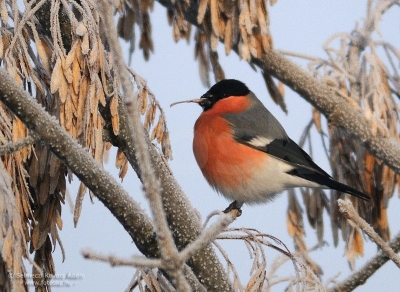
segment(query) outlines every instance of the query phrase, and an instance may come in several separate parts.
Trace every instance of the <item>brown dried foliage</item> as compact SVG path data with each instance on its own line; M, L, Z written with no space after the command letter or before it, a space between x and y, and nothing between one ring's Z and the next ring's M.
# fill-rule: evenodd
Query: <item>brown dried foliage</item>
M114 72L113 58L107 50L97 9L93 1L56 1L24 2L26 6L20 11L16 0L0 1L0 61L17 83L24 87L50 113L58 119L62 127L88 151L98 162L102 163L108 149L103 138L103 130L106 124L110 125L115 136L119 134L119 117L120 83ZM55 269L52 257L52 250L57 241L63 248L57 231L62 228L61 211L65 200L66 182L66 174L72 180L72 175L60 161L45 147L38 143L1 157L5 169L12 179L10 186L15 197L15 209L21 220L15 220L12 227L15 234L21 231L25 241L30 243L29 252L35 254L34 259L37 265L33 270L33 274L55 274ZM165 118L163 111L144 81L135 75L133 78L137 85L137 96L142 107L141 111L145 118L145 125L153 140L157 140L166 156L171 158L171 152ZM23 123L12 114L4 105L0 105L0 141L2 145L15 142L27 136L28 132ZM132 1L133 7L140 9L136 12L137 20L142 29L140 45L147 57L152 50L151 31L148 11L153 5L152 1ZM0 278L9 280L4 285L19 287L7 277L7 271L12 270L16 273L24 267L10 265L7 249L10 242L15 242L15 236L9 233L5 250L0 259L6 263L7 270L2 270ZM74 217L74 224L78 222L86 187L81 185L76 201ZM128 168L126 158L120 166L120 177L124 177ZM27 249L22 249L19 253L15 253L14 257L28 257ZM100 114L100 110L110 113L107 120ZM38 286L36 290L45 291L50 287ZM0 219L2 227L9 221ZM20 17L16 18L14 12L19 13ZM120 4L120 11L126 9ZM131 21L128 16L125 21ZM124 35L129 37L129 31ZM153 126L158 116L157 124Z
M26 243L28 235L23 228L24 225L22 221L23 215L23 207L20 206L22 200L14 195L13 184L11 176L5 168L2 162L0 160L0 190L1 194L0 199L0 220L1 224L0 233L0 291L23 291L28 290L23 278L19 277L14 277L11 275L23 275L26 273L22 259L27 257L28 253Z
M373 201L369 204L352 199L355 206L360 215L368 221L386 242L390 239L389 225L387 215L388 200L392 197L399 178L391 169L379 161L350 136L342 130L330 126L331 156L330 158L334 176L342 181L371 195ZM354 101L370 122L372 131L399 140L397 106L389 89L388 78L384 72L388 72L376 55L369 60L360 54L359 78L361 86L358 95L353 94L348 97ZM354 255L363 255L361 233L343 221L342 216L334 212L338 217L333 221L344 230L349 230L349 233L341 232L347 243L347 254L350 262L354 264ZM332 207L336 209L336 200ZM335 194L336 198L341 194ZM350 88L352 83L348 82Z
M205 85L209 86L209 68L212 68L215 78L215 82L225 78L224 73L218 61L217 46L219 42L223 42L227 56L234 48L238 50L240 57L249 62L252 57L260 57L262 53L268 51L272 46L272 38L269 29L269 17L266 2L261 0L253 1L244 0L236 1L202 0L199 4L199 9L197 17L197 22L202 25L202 29L197 29L195 37L196 44L195 49L195 55L199 62L201 79Z
M323 273L321 267L310 258L304 238L305 234L303 216L304 212L297 198L293 189L289 191L289 202L287 214L287 226L289 235L293 237L296 251L298 251L301 257L316 275L320 275ZM313 209L316 213L308 213L308 219L312 226L317 229L319 245L322 246L323 236L323 223L321 215L323 211L318 207ZM310 190L306 189L302 189L303 199L306 205L311 204L315 206L318 202L324 198L324 194L318 190L314 190L312 194L310 194Z
M260 233L258 230L246 228L228 228L218 236L217 239L231 240L239 240L245 244L249 253L250 258L252 258L252 266L250 272L250 278L245 287L241 282L235 267L227 254L220 244L214 241L214 245L218 248L227 263L228 270L232 275L235 291L268 291L276 284L284 282L288 284L287 291L304 291L308 290L317 291L323 291L322 284L314 272L315 268L310 264L311 260L305 257L305 252L294 254L290 252L284 243L275 237L267 234ZM277 275L277 271L287 260L291 260L294 268L294 276L283 279ZM269 264L269 269L267 272L267 257L265 251L265 247L271 248L279 252L280 256L271 264Z
M379 134L399 141L398 118L398 107L396 101L398 94L398 83L399 77L393 64L400 58L397 51L390 44L379 41L375 41L371 34L378 29L378 16L386 11L385 6L373 6L373 1L371 1L364 27L356 29L352 35L345 34L332 36L323 46L328 56L327 60L316 59L310 62L309 67L313 74L338 94L352 106L361 111L370 123L372 133ZM387 242L390 238L390 232L387 214L388 201L393 196L395 189L399 182L399 176L392 170L369 152L355 139L344 130L328 125L328 130L330 150L329 157L332 169L333 178L371 195L371 202L365 202L353 197L348 196L358 213L369 222L381 237ZM343 195L334 190L329 203L324 199L316 201L305 200L306 212L312 227L317 229L318 241L322 240L317 226L314 225L315 220L322 222L322 209L326 208L330 215L333 235L335 246L339 242L339 229L346 244L346 254L351 266L354 267L356 258L363 255L363 238L359 229L348 221L338 210L337 199ZM325 135L322 129L320 115L314 108L312 121L321 135ZM389 62L385 64L378 53L379 46L383 49ZM340 42L340 48L335 48L331 43L338 38Z
M280 107L287 115L288 111L284 100L284 88L283 84L279 81L277 86L274 81L271 75L264 71L262 71L262 75L263 77L270 96L275 103L280 106Z
M197 18L198 26L195 30L195 57L199 62L201 80L206 87L210 85L210 74L211 69L217 81L225 78L225 74L219 62L217 50L217 46L220 41L224 43L226 55L230 53L233 48L238 49L242 58L249 62L252 57L258 57L272 47L272 39L269 29L269 19L266 1L260 0L242 0L238 1L222 0L203 0L198 3L199 7ZM118 21L118 32L120 36L131 44L130 52L133 52L135 43L135 24L139 28L141 35L139 46L143 51L145 59L149 59L149 53L153 51L153 43L151 36L150 12L155 2L150 0L142 1L130 0L128 1L115 1L117 9L120 14ZM156 138L161 145L163 153L170 158L170 152L168 136L164 115L161 109L145 86L139 86L146 83L136 80L134 72L131 72L137 83L139 88L138 98L142 100L143 110L147 107L144 124L147 129L154 123L156 108L159 108L160 115L155 127L152 131L151 138ZM168 23L172 26L173 38L177 43L181 38L189 42L191 30L191 25L185 17L187 11L195 2L187 0L172 1L167 10ZM284 109L286 108L283 99L283 88L282 84L275 85L271 77L268 86L274 101ZM150 98L149 102L141 97L147 94Z
M150 52L153 52L154 49L153 42L151 35L151 27L150 16L149 12L152 11L154 4L154 0L129 0L127 1L116 1L116 5L118 10L120 14L117 27L119 36L125 40L130 42L130 52L132 53L135 48L135 24L139 27L140 33L139 48L142 49L145 60L148 60L150 56Z
M137 287L140 291L153 292L159 292L163 291L167 292L171 291L175 291L174 287L173 287L161 272L155 269L137 269L127 290L132 291Z

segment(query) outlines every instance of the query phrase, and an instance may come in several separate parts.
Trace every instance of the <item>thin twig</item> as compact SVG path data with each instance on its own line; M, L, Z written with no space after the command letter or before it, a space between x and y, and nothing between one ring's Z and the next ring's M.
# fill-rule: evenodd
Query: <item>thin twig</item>
M339 211L348 219L352 221L368 235L390 258L400 269L400 258L388 245L373 229L366 221L359 216L357 212L354 208L350 201L346 201L339 198L338 203L339 207Z
M179 255L180 259L184 262L197 252L199 250L207 246L211 241L215 240L218 235L230 224L238 217L240 211L234 209L227 213L222 213L218 221L211 225L209 228L202 232L198 238L187 246Z
M82 253L83 257L87 259L109 263L112 266L128 266L135 267L141 269L150 269L154 268L163 269L167 268L165 265L165 261L158 259L151 259L141 256L134 256L130 258L122 258L112 255L104 255L94 252L90 250L83 250ZM185 264L183 269L186 278L190 283L192 288L196 291L203 292L207 291L197 279L190 267ZM134 285L132 282L130 286Z
M316 62L317 61L322 63L326 63L326 61L320 58L310 55L284 50L280 49L276 51L286 56L294 57Z
M162 267L162 261L158 259L150 259L145 257L139 256L135 256L128 259L119 257L112 255L104 255L88 250L83 250L82 254L84 258L93 260L97 261L108 262L112 266L129 266L139 268L158 268Z
M35 143L39 138L39 136L33 133L31 133L26 137L21 139L15 142L0 146L0 156L6 155L18 151Z

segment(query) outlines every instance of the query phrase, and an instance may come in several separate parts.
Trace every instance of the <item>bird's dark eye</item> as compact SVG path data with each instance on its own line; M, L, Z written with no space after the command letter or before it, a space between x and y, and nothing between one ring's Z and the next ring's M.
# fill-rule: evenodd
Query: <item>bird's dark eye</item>
M202 110L206 110L212 107L213 103L210 99L206 98L205 98L198 104L204 109Z

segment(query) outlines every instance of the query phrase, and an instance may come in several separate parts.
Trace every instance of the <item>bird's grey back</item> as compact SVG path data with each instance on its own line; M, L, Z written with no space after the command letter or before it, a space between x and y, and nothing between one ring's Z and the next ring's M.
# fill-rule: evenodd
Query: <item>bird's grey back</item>
M267 139L271 141L275 139L289 139L284 129L277 119L273 116L257 97L250 91L249 97L251 98L252 102L249 108L243 112L237 113L231 113L223 114L223 117L231 123L234 129L234 133L236 137L245 140L250 140L258 137Z

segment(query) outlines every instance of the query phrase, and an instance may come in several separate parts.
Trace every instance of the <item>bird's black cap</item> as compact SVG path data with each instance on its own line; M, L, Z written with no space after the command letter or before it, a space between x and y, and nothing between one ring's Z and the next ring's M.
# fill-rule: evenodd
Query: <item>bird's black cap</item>
M220 81L211 87L200 99L204 99L200 104L204 110L211 108L215 103L221 99L232 96L244 96L250 93L250 91L246 85L242 82L234 79L225 79Z

